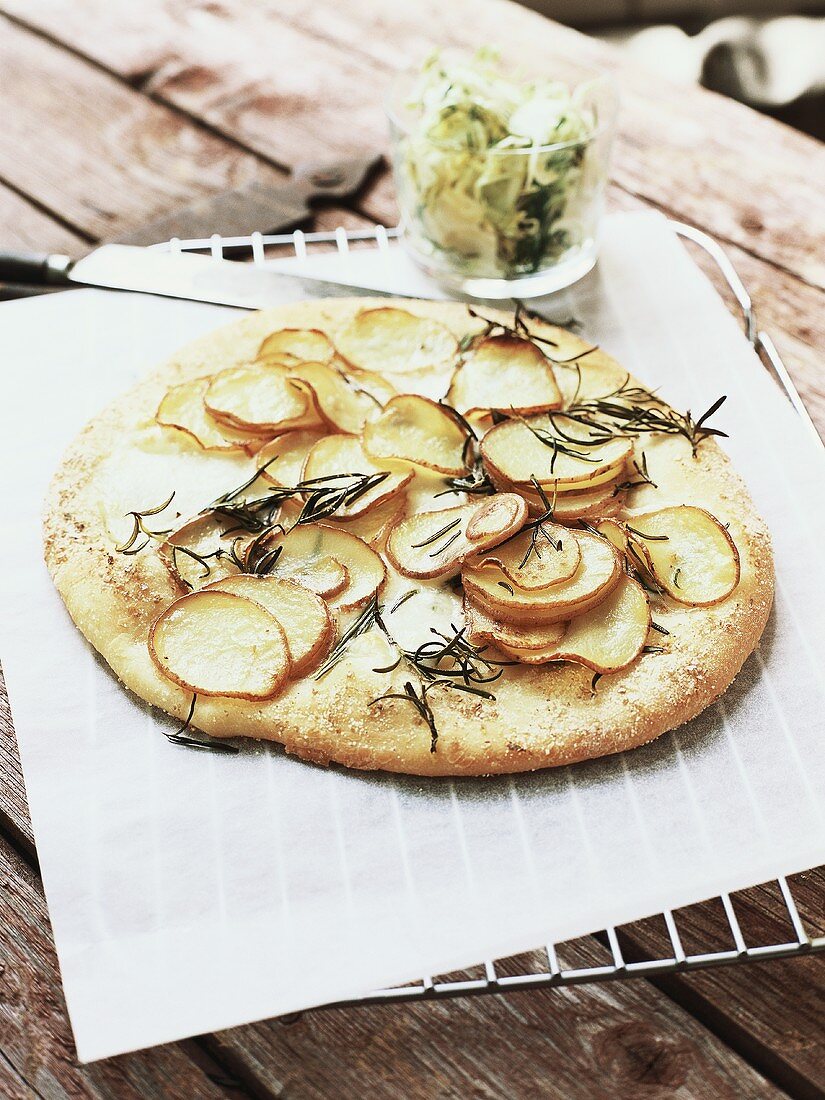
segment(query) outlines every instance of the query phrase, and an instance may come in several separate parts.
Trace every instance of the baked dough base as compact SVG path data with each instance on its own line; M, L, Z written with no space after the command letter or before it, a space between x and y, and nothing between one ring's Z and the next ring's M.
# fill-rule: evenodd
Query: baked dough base
M414 708L401 702L369 703L384 692L401 689L409 673L379 674L372 670L388 663L389 649L377 630L356 639L341 662L324 678L293 681L279 697L265 703L198 696L193 725L214 737L246 736L283 743L287 752L318 763L423 775L494 775L567 764L639 746L693 718L727 689L756 645L768 620L773 598L773 567L769 535L741 479L713 440L702 442L695 458L686 439L656 435L643 441L650 474L656 485L633 490L628 515L682 502L703 506L728 525L741 557L741 579L733 594L716 607L655 609L654 619L669 631L668 652L644 655L626 671L602 677L593 691L591 671L573 664L508 667L493 687L497 699L489 701L439 688L428 695L440 731L436 752L430 752L430 732ZM192 695L160 676L145 645L151 621L180 594L158 556L150 549L131 558L114 551L129 529L128 510L155 505L176 488L174 506L185 517L247 477L255 462L243 456L204 452L183 434L156 426L153 414L167 386L252 359L263 336L281 327L317 327L332 338L359 309L391 304L442 321L460 338L474 327L463 304L359 299L309 301L251 314L191 343L93 420L70 447L53 481L45 507L44 538L46 563L75 623L129 690L182 721L189 710ZM461 623L460 594L396 577L385 591L388 606L396 589L427 588L439 613ZM575 354L589 346L572 334L546 326L563 355ZM406 375L392 378L404 391Z

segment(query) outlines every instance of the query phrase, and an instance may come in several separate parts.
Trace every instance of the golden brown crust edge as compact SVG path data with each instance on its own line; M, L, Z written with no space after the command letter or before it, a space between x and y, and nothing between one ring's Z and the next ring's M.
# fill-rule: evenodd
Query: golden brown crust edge
M244 735L283 743L289 753L320 763L339 762L349 767L431 775L477 775L519 772L566 764L639 746L695 717L727 689L758 642L768 620L773 596L773 567L768 530L755 512L743 483L714 443L703 444L697 461L681 453L664 455L670 468L686 467L686 484L703 487L696 500L729 522L744 565L738 590L719 607L676 612L673 652L647 657L627 672L603 678L592 695L590 672L571 665L518 670L512 686L491 703L452 694L431 696L441 732L436 753L431 753L429 735L413 709L390 703L368 706L389 684L369 674L370 663L345 663L318 684L305 680L263 707L232 700L198 700L196 726L216 736ZM149 556L127 559L113 554L88 491L101 461L139 417L150 416L167 385L249 356L263 335L280 325L312 324L333 330L355 311L373 303L357 299L298 304L250 316L194 342L111 406L76 438L53 480L46 504L44 539L46 563L75 622L128 688L179 719L185 718L191 697L158 675L146 653L145 637L150 622L178 594L165 569ZM444 320L459 334L468 327L464 308L451 303L397 302L400 307ZM661 446L670 453L674 444L666 439Z

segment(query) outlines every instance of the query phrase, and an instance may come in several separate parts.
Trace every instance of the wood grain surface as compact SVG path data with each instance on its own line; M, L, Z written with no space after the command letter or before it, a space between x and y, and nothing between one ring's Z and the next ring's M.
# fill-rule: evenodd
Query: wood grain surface
M721 240L753 295L760 321L775 339L820 429L825 423L825 303L823 146L709 92L672 86L631 65L607 48L502 0L418 0L414 5L377 0L309 4L306 0L144 0L138 5L122 0L0 0L0 222L3 245L82 253L86 247L194 198L252 179L274 180L302 161L387 148L381 103L394 73L439 43L473 46L494 41L506 56L548 67L558 52L613 71L622 93L622 115L609 198L612 209L654 208L705 229ZM289 1025L267 1022L84 1067L76 1065L43 898L10 713L1 693L0 735L0 1096L19 1097L423 1097L712 1097L825 1096L822 961L813 958L713 970L696 975L424 1005L317 1011ZM767 885L734 899L748 943L791 938L781 898ZM391 184L385 173L352 208L324 208L318 224L353 227L396 218ZM676 914L687 950L722 948L731 939L718 901ZM627 958L660 957L671 950L660 918L620 930ZM811 871L793 885L804 921L821 932L825 874ZM566 950L583 966L608 957L600 940L589 936Z

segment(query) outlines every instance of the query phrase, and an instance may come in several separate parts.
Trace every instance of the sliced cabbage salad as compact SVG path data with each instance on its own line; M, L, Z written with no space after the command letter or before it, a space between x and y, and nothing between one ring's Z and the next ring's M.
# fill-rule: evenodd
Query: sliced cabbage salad
M549 80L522 82L503 75L495 55L484 51L469 60L434 54L424 64L404 105L405 125L395 147L400 197L412 243L432 254L437 252L465 274L509 278L536 273L581 243L589 229L587 197L592 191L598 164L588 165L588 149L598 128L595 105L586 103L581 86L572 93L565 84Z

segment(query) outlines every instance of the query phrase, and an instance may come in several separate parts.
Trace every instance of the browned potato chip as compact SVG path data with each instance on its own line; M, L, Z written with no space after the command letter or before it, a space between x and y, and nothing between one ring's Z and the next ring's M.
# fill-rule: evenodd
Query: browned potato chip
M209 582L238 572L238 568L232 561L228 553L238 533L225 537L224 531L233 524L224 517L216 515L202 515L190 520L168 536L156 549L175 581L185 590L200 589Z
M692 606L708 606L721 602L731 593L739 582L740 562L738 551L726 527L712 514L700 507L680 505L633 517L626 522L635 543L642 542L647 553L654 578L665 592L678 602Z
M304 465L308 454L314 444L324 437L325 432L314 429L301 429L282 434L269 441L257 453L257 463L259 468L264 467L260 476L270 483L284 487L295 487L302 479Z
M549 417L541 416L528 419L508 419L492 428L482 439L481 451L485 467L496 477L516 485L530 486L533 477L544 487L560 490L583 491L615 479L631 455L633 448L632 439L615 438L597 446L567 443L558 436ZM569 422L563 422L563 434L575 437L578 430ZM558 449L549 441L557 438L564 450ZM561 425L563 417L556 421Z
M448 475L458 476L468 470L466 455L468 443L467 433L452 415L436 402L428 398L414 395L397 395L389 401L380 415L363 429L363 445L365 452L377 461L387 458L411 462Z
M156 619L150 630L148 645L152 660L163 675L189 691L199 695L236 697L250 700L268 698L277 694L290 672L290 660L285 633L277 620L262 605L234 593L202 590L180 597Z
M556 658L579 663L600 674L615 673L627 667L635 661L645 645L650 624L650 611L647 598L639 583L623 574L614 588L596 608L575 618L569 623L563 639L557 647Z
M163 426L175 428L187 434L206 450L225 451L238 451L247 449L250 444L260 443L261 437L220 423L204 407L204 397L211 381L211 377L200 377L169 388L160 403L155 416L157 423Z
M496 545L520 529L526 517L526 507L523 500L515 494L498 494L485 499L433 512L415 513L404 520L393 529L387 541L386 554L392 565L404 576L425 579L457 573L467 557L482 549ZM468 538L468 529L476 522L476 539Z
M506 334L484 337L468 352L454 373L447 399L460 413L493 410L510 411L526 415L561 408L562 398L549 362L536 344L529 340Z
M252 365L228 368L213 376L204 398L204 403L208 411L220 421L243 429L274 433L321 425L321 418L314 401L314 392L304 382L291 378L279 368L257 363Z
M481 566L489 564L497 565L514 585L527 590L543 590L568 580L577 572L581 559L580 542L566 528L547 522L533 529L529 529L493 549L477 555L471 564Z
M359 440L353 436L336 434L320 440L310 450L304 467L303 476L305 481L348 476L359 474L369 476L383 473L387 475L352 502L339 508L334 515L335 519L354 519L401 492L413 477L413 472L408 465L386 459L377 464L366 455Z
M325 598L333 610L346 611L360 606L372 597L383 585L386 578L386 569L380 556L361 539L339 527L335 528L320 524L301 524L294 527L280 539L282 550L273 567L273 575L290 577L310 587L309 581L315 568L326 575L329 561L337 562L347 573L347 584L336 596L329 595Z
M212 582L204 590L230 592L255 601L272 614L284 629L290 658L290 676L294 678L305 675L318 664L330 647L335 632L334 623L324 600L308 589L293 581L269 575L261 576L243 574Z
M557 489L553 486L548 486L544 494L552 508L554 520L560 523L569 523L582 519L588 520L611 516L621 510L625 499L624 491L620 487L626 476L623 468L614 479L582 492L576 492L569 489ZM506 492L518 492L526 501L531 515L540 516L546 512L545 502L533 488L514 484L488 469L489 478L498 490Z
M519 651L542 651L556 648L563 638L567 625L563 622L544 624L517 625L499 620L489 615L465 598L464 605L465 619L468 625L468 639L471 643L490 642L499 647L506 646Z
M320 363L306 362L286 365L281 368L289 377L303 380L311 387L315 395L315 403L324 421L333 431L359 435L366 424L380 415L382 406L380 401L365 389L331 366Z
M568 537L574 537L580 542L581 560L577 571L569 580L541 590L522 589L512 584L498 566L470 567L466 565L462 571L462 579L467 597L491 617L513 623L549 623L564 620L586 612L603 600L616 584L622 572L618 553L606 539L588 532L570 532Z
M628 381L628 372L601 350L597 349L571 364L553 366L554 373L566 409L570 404L612 397Z
M272 359L293 362L316 362L329 363L335 355L335 348L327 335L318 329L306 329L286 328L272 333L263 340L257 354L258 360Z
M404 373L424 368L438 369L450 365L457 354L457 341L448 328L436 321L417 316L405 310L393 307L381 307L361 311L337 337L338 350L353 366L380 373Z
M324 522L329 525L335 527L341 524L344 530L361 538L371 547L379 547L383 545L389 532L406 516L407 506L406 493L402 492L371 508L365 513L357 517L341 520L331 519Z

